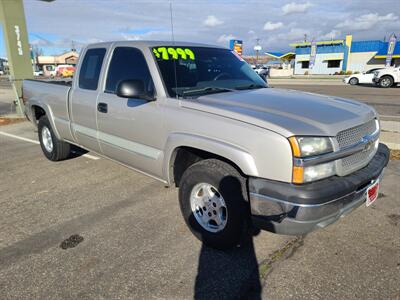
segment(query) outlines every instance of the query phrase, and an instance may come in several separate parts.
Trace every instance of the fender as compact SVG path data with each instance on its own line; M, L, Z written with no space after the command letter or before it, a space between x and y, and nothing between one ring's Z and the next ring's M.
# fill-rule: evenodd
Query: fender
M40 101L39 99L34 98L30 98L28 104L29 102L29 108L32 118L32 123L34 123L36 127L37 125L37 121L35 117L32 106L37 106L41 108L45 111L49 121L52 127L53 131L58 139L62 140L62 139L55 125L54 120L54 115L49 105Z
M258 177L259 173L253 157L247 150L226 142L199 135L184 133L174 133L169 135L165 147L163 167L163 174L169 184L171 184L173 180L170 170L170 166L172 165L178 147L190 147L216 154L229 160L236 164L245 175Z

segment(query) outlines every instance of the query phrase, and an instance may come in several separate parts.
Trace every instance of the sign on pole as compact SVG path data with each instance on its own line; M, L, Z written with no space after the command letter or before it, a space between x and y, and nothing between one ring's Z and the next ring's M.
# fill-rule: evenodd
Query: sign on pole
M26 79L33 78L33 70L29 47L24 10L22 0L0 0L0 20L3 26L3 32L6 43L7 55L10 71L11 79L16 96L17 113L22 114L24 110L23 103L21 98L22 90L22 80Z
M312 69L315 63L316 56L317 50L317 45L315 40L313 39L311 43L311 49L309 65L309 69Z
M243 48L243 41L241 40L230 40L230 49L236 52L240 57L242 56Z
M388 49L387 53L385 66L387 67L391 66L392 57L393 55L397 40L397 38L395 34L393 32L389 39L388 45Z

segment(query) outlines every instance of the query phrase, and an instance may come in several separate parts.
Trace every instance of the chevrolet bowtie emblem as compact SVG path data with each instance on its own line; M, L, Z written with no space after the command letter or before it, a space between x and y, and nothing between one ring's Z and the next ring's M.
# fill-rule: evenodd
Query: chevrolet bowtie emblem
M370 149L374 143L374 140L370 139L369 139L366 137L365 136L362 140L364 143L364 147L363 151L367 151L370 150Z

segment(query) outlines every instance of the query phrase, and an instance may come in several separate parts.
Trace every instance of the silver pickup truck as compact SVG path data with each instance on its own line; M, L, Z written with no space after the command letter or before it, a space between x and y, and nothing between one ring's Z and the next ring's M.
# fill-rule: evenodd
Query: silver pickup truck
M228 49L207 45L188 43L126 41L91 44L82 51L74 80L70 84L27 80L23 82L23 97L26 102L26 115L37 127L42 150L48 159L56 161L68 158L73 145L92 151L154 178L168 185L179 187L179 202L183 217L193 233L207 245L221 249L236 246L254 227L282 234L299 235L327 226L363 203L369 205L377 198L380 180L389 158L389 149L379 141L380 130L378 116L374 109L356 101L289 90L269 88L244 60Z

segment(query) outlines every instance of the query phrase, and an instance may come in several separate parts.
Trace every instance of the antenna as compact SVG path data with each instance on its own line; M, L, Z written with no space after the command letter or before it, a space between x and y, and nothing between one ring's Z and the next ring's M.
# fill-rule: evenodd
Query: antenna
M172 42L175 46L174 32L173 21L173 13L172 2L171 0L169 1L170 11L170 16L171 32L171 36Z
M171 30L171 34L172 44L175 45L174 31L173 22L173 13L172 2L171 0L169 1L170 11L170 16ZM174 70L175 82L175 96L178 100L178 96L177 89L178 91L177 74L176 59L173 59Z

